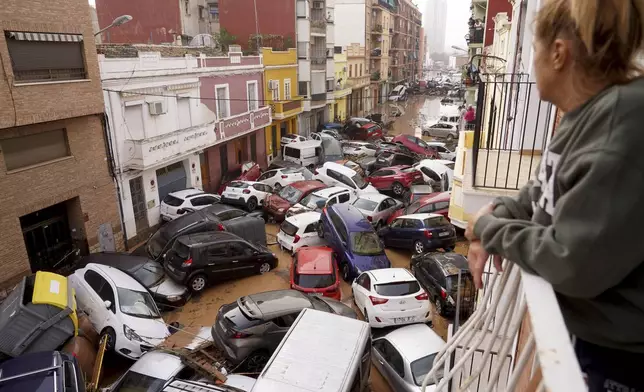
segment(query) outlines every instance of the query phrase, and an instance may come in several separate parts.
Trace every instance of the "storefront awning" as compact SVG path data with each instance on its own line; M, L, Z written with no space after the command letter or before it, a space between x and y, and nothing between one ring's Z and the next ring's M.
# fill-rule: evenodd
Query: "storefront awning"
M21 41L34 41L57 42L83 42L83 36L79 34L71 34L49 33L25 32L19 32L9 31L6 35L10 38Z

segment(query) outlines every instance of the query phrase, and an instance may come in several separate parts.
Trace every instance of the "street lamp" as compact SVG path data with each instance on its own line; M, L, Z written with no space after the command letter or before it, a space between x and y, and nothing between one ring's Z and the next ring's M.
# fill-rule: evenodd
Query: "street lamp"
M467 54L468 50L467 50L455 45L452 45L451 48L459 51L466 52Z
M133 17L129 15L122 15L116 18L115 18L111 24L95 33L94 36L97 36L103 32L113 27L119 26L124 24L127 23L133 19Z

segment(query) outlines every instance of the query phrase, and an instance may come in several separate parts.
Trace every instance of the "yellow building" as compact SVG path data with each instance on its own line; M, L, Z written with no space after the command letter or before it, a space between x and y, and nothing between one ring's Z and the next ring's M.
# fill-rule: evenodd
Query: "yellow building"
M276 51L270 48L262 48L262 53L264 68L264 97L271 108L272 124L265 128L266 150L268 163L280 154L280 140L283 135L297 133L297 115L303 112L302 97L298 95L297 85L298 81L297 72L297 50L293 48L283 51Z
M345 48L342 48L342 53L334 53L335 75L336 84L334 94L334 104L329 118L334 119L338 118L340 121L344 121L348 116L347 97L351 94L352 90L348 85L347 81L348 71L348 63L347 54Z

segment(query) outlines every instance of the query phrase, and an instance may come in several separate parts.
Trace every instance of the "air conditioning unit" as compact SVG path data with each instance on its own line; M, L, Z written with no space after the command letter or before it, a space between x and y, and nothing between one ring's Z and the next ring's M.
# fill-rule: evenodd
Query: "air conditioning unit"
M269 90L275 90L279 89L279 81L277 80L270 80L269 83Z
M313 2L313 9L324 9L324 3L322 2Z
M149 109L149 113L154 116L164 114L167 112L164 101L157 101L155 102L150 102L148 103Z

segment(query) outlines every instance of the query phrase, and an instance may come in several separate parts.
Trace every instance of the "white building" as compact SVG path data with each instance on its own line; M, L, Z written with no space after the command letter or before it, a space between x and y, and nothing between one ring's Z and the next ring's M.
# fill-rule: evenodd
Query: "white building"
M441 53L446 52L446 38L447 4L446 0L427 0L427 5L426 7L424 25L428 49L428 54Z

